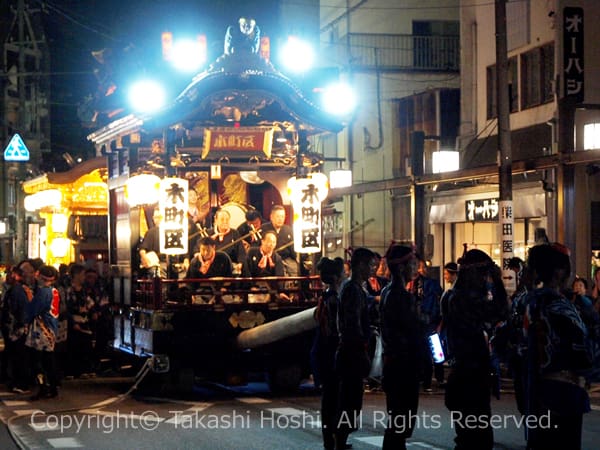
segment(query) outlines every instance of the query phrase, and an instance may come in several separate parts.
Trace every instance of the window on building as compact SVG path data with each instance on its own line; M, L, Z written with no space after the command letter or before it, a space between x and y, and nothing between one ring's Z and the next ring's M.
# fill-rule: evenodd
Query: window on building
M553 94L552 83L554 71L554 44L550 44L536 48L521 55L521 85L522 107L523 109L551 102L553 99Z
M488 67L486 71L487 103L487 119L491 119L497 117L497 103L496 80L496 66L494 65ZM519 108L519 91L518 87L517 58L513 57L508 59L508 86L509 92L510 112L516 112Z
M584 125L584 150L600 149L600 123L589 123Z

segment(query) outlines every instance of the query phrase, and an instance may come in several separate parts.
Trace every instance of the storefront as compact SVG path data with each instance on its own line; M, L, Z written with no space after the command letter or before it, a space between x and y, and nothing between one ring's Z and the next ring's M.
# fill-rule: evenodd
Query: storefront
M436 193L430 199L429 220L430 228L433 239L433 255L432 262L434 266L442 266L448 262L457 260L463 253L463 244L467 244L468 249L477 248L487 252L500 266L500 232L498 220L498 189L491 190L488 186L478 186L473 188L457 189ZM514 220L514 255L525 260L527 248L535 243L537 230L548 228L548 195L537 182L534 186L525 184L515 187L513 194Z
M23 189L26 195L24 205L29 215L27 228L28 250L28 258L42 258L46 263L57 266L62 263L67 264L75 261L89 264L100 265L108 259L108 222L107 213L108 197L106 158L100 157L79 164L69 171L60 173L49 173L24 182Z

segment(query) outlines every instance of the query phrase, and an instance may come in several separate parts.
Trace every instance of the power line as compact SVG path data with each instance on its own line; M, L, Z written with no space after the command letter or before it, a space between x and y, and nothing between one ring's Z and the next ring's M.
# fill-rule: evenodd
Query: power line
M492 0L491 1L483 3L474 2L470 4L456 4L454 5L440 4L428 6L419 5L411 6L402 5L394 6L361 6L359 10L370 10L374 11L381 10L385 11L392 10L408 11L409 10L428 10L451 9L469 8L473 7L492 6L496 3ZM322 1L319 7L330 9L347 10L346 6L324 4ZM531 0L508 0L512 3L517 3L528 2ZM304 3L296 2L289 2L289 4L300 5L304 5Z
M55 12L63 17L72 23L86 30L103 37L109 40L116 42L122 42L122 40L95 28L90 25L88 25L73 17L69 14L56 5L51 2L47 1L40 0L36 0L38 4L42 7L42 10L50 10Z

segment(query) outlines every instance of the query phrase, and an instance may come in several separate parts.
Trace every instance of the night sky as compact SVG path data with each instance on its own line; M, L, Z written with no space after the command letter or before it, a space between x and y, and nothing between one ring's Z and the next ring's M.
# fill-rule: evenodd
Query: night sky
M77 113L86 96L94 95L98 89L98 82L92 71L102 66L91 56L92 51L111 48L115 56L114 71L118 90L121 79L126 72L158 74L168 78L183 89L191 77L178 75L161 60L161 32L169 30L176 36L207 34L209 62L222 55L225 32L228 25L236 23L239 16L250 16L256 19L263 35L277 35L278 2L274 0L259 1L245 0L232 1L210 0L183 1L145 0L54 0L45 2L33 1L32 4L43 5L43 19L51 54L52 110L52 153L57 156L65 152L86 158L93 156L93 149L85 137L94 129L83 125ZM55 157L52 164L57 164L60 159ZM126 56L122 57L123 49L127 49Z

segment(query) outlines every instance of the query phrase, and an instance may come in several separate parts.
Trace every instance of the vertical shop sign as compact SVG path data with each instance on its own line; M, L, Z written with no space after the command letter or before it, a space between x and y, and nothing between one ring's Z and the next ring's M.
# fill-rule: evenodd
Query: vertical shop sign
M28 223L28 257L32 259L40 257L40 224L36 223Z
M578 103L584 102L584 17L583 8L577 7L566 7L563 11L563 48L564 86L565 96L573 98Z
M160 181L159 208L163 218L159 226L160 239L160 253L168 255L179 255L188 253L188 219L187 215L188 201L188 181L184 179L174 178L166 178Z
M499 202L500 208L501 249L501 266L503 279L505 287L510 294L516 289L516 281L513 273L509 269L509 263L514 254L514 227L513 204L513 200L502 200Z

